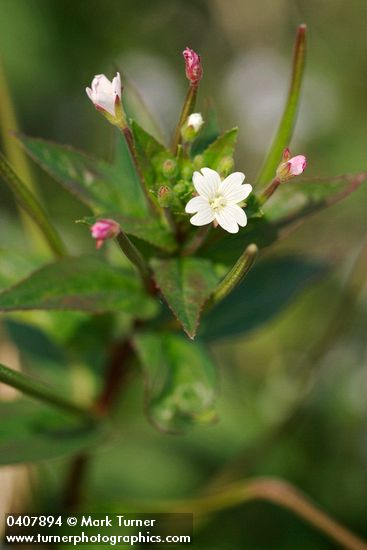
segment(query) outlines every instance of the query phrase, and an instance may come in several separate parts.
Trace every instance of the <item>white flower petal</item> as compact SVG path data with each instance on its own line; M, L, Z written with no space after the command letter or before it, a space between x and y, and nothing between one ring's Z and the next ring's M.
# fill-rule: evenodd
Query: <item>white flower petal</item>
M186 204L185 211L188 213L194 213L199 211L203 209L207 209L209 206L208 200L202 196L198 196L193 198Z
M190 219L191 224L196 226L200 226L209 224L210 223L215 219L215 215L212 209L208 206L206 209L202 209L196 214L192 217Z
M112 84L113 91L121 100L121 79L120 74L118 71L113 79Z
M87 87L86 88L86 92L90 100L93 101L93 92L91 88Z
M226 193L224 195L228 203L236 204L237 203L242 201L248 197L252 190L252 186L249 184L245 184L238 187L236 187L230 190Z
M93 80L91 85L91 89L89 88L86 89L88 96L94 104L95 106L103 109L108 112L113 116L115 116L115 105L116 93L118 93L114 91L114 84L109 81L105 75L96 75ZM119 77L114 77L118 79L115 82L116 89L118 85Z
M241 208L237 205L227 205L225 208L225 212L232 216L233 218L239 226L244 227L247 225L247 218L246 214L242 208Z
M216 213L215 217L221 227L230 233L237 233L239 229L239 227L230 210L228 210L228 207L224 207L220 212Z
M205 167L201 169L201 171L204 176L206 180L211 186L211 187L214 191L214 193L217 193L221 184L221 180L220 176L215 170Z
M245 178L245 174L241 172L234 172L226 177L222 182L220 187L220 191L224 193L227 193L231 188L235 188L241 185L243 182Z
M217 185L215 188L212 183L212 182L199 172L194 172L193 177L193 183L196 190L198 194L208 199L212 198L215 194L217 190Z

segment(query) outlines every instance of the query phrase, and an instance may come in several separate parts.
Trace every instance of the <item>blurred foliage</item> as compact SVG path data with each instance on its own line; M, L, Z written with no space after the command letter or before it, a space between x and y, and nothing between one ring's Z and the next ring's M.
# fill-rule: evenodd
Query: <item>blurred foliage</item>
M251 183L262 161L259 146L270 142L285 99L294 28L303 21L310 29L306 84L293 149L304 152L309 160L308 174L312 176L366 170L367 86L365 26L367 7L365 0L245 0L154 0L104 0L0 0L0 55L18 113L21 128L26 134L67 142L110 160L115 147L112 131L94 111L83 90L96 72L112 73L117 66L137 84L146 102L160 113L166 125L162 133L171 134L185 90L181 52L187 44L201 52L205 73L199 100L204 116L209 107L204 98L209 96L218 108L220 128L240 126L236 168L244 171ZM213 353L220 365L220 392L217 410L220 421L211 427L203 426L182 437L163 435L153 430L142 415L143 379L134 375L116 413L117 439L93 456L86 504L93 512L114 506L121 513L118 503L135 497L160 499L195 494L216 475L228 479L257 475L275 475L291 480L352 529L367 537L365 505L367 494L366 349L365 345L366 301L363 295L345 330L316 365L312 391L300 408L297 404L300 395L300 360L320 339L332 320L345 278L366 233L365 211L367 191L365 187L327 213L319 213L276 249L291 256L303 249L320 264L331 261L337 266L330 275L297 298L280 316L271 317L239 342L213 342ZM313 550L333 548L334 544L287 512L268 504L252 503L213 517L198 532L194 548L217 550L248 548L255 550L270 548ZM41 372L73 395L82 384L86 400L97 391L101 358L91 358L92 370L80 362L81 350L90 346L90 328L82 314L35 315L34 326L53 327L53 347L66 342L75 368L67 376L54 357L40 353L45 343L17 330L18 339L33 341L22 352L23 365L28 372ZM44 202L76 253L93 251L85 228L73 222L88 212L34 167ZM60 459L41 464L36 475L39 483L36 499L45 510L53 507L69 463ZM20 250L26 248L10 195L2 192L0 245L8 244L9 234ZM297 409L297 418L286 431L277 429ZM80 339L70 339L71 327L79 326ZM8 334L25 320L18 313ZM20 254L19 275L29 270ZM264 296L274 282L269 278Z

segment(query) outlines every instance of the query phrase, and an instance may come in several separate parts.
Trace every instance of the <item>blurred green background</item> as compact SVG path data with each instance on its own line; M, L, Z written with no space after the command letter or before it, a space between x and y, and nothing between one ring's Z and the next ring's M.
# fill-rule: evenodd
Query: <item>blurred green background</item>
M207 97L216 105L221 128L240 125L237 166L252 182L276 127L286 95L295 30L299 22L309 25L308 59L301 110L292 147L294 154L303 153L308 157L307 173L313 177L366 170L367 98L367 2L361 0L157 0L0 0L0 56L16 108L21 128L25 133L72 145L108 159L114 150L111 129L96 113L84 90L96 73L112 75L118 68L136 84L147 104L156 114L167 137L172 132L186 88L181 51L188 45L201 54L205 72L198 103L205 113ZM367 440L366 299L363 295L344 329L318 363L312 389L300 411L297 404L301 393L297 365L308 349L317 343L333 318L342 285L365 238L367 188L362 186L358 193L329 210L315 216L276 249L291 254L299 252L334 262L331 275L302 294L286 311L241 341L220 343L212 349L220 365L219 420L213 427L198 428L183 437L160 435L146 421L142 412L142 379L133 379L120 405L121 438L94 456L87 496L88 509L96 511L111 507L121 513L119 503L133 497L166 499L194 495L216 476L227 481L257 475L280 476L294 483L337 518L367 539ZM310 550L335 548L329 540L289 513L270 504L251 503L213 517L198 532L193 547L203 549L272 548ZM87 212L34 166L34 173L48 208L75 252L94 250L86 231L73 222ZM27 250L20 233L12 230L17 213L9 193L1 186L0 244L8 247L10 238L20 249ZM40 466L43 481L35 491L52 505L65 463L56 461ZM287 430L276 430L295 408L299 413Z

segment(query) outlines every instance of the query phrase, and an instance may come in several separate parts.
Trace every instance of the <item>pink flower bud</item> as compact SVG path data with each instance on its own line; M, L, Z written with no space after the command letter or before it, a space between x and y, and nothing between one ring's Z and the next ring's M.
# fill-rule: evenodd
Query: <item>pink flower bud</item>
M96 240L96 248L99 249L103 244L106 239L113 238L119 234L120 230L120 225L116 221L109 219L101 219L92 225L90 229L92 237Z
M190 82L193 86L197 86L201 79L203 73L200 56L193 50L187 47L184 49L183 54L185 61L185 66L186 76Z
M115 78L111 81L103 74L95 76L91 84L91 88L87 87L86 92L89 98L98 110L107 113L113 117L118 118L119 114L118 111L121 101L121 82L120 75L117 71Z
M306 167L306 157L303 155L298 155L292 158L289 149L285 149L283 153L283 161L278 167L276 174L279 179L283 182L288 180L295 176L302 174Z

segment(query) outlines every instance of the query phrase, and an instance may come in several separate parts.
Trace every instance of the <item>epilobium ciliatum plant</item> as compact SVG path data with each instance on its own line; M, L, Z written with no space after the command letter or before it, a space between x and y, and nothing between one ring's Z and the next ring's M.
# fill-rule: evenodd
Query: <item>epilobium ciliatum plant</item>
M0 293L0 310L4 312L62 311L61 315L49 314L47 324L31 312L11 319L10 331L17 342L17 323L27 323L50 332L64 347L71 363L91 365L97 388L76 402L68 398L68 384L53 390L25 374L0 366L0 380L39 400L39 408L25 400L1 404L3 429L0 433L0 463L26 462L66 454L76 455L108 437L105 420L120 396L128 369L140 365L145 382L147 416L159 430L180 433L197 423L211 423L216 417L215 404L217 388L216 369L208 349L211 343L226 338L239 338L277 313L302 288L326 270L324 265L304 258L279 256L270 260L258 259L251 270L259 251L283 238L311 214L344 198L362 183L364 175L333 178L330 183L313 179L298 179L307 167L304 154L291 155L289 148L298 106L305 55L305 27L301 26L297 34L290 90L280 125L258 177L248 183L243 172L245 162L233 162L238 128L220 132L211 110L201 112L196 102L203 71L202 61L195 51L187 47L183 53L189 88L171 144L165 144L146 131L124 106L124 84L118 72L111 81L104 75L95 76L86 91L95 108L115 127L117 142L114 164L98 160L70 148L22 135L17 137L27 154L88 208L91 214L81 221L80 232L87 231L96 242L96 253L73 258L36 195L21 181L3 155L0 160L0 177L12 189L19 204L40 228L56 259L27 274ZM18 437L11 427L14 416L23 427ZM274 307L271 297L281 286L282 290ZM117 244L123 256L116 255L112 247Z

